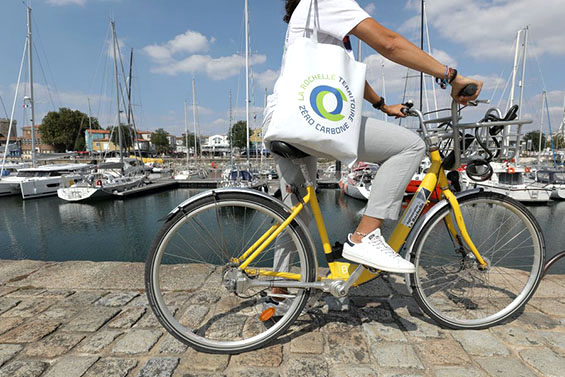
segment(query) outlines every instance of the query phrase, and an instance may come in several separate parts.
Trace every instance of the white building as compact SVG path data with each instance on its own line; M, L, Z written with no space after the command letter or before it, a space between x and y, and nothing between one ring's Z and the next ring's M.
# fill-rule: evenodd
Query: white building
M218 135L209 136L205 141L202 146L202 150L203 154L206 154L225 157L229 155L229 150L230 144L227 135Z

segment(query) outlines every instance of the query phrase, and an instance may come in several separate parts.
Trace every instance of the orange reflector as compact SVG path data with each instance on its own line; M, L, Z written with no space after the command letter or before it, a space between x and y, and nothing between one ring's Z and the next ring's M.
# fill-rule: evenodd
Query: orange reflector
M269 307L271 308L268 308L261 313L259 317L260 321L266 321L272 318L275 313L276 309L273 307Z

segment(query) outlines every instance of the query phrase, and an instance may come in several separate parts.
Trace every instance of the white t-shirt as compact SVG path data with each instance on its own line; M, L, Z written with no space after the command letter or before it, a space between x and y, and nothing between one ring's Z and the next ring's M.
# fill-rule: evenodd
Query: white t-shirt
M345 49L353 56L350 50L344 45L344 39L349 33L354 28L362 21L371 16L359 6L355 0L317 0L318 6L318 42L321 43L337 45ZM284 69L287 47L293 43L297 38L304 36L308 16L312 0L301 0L293 13L288 26L285 43L285 47L282 60L281 71ZM264 119L263 128L267 127L277 103L277 81L275 84L273 94L268 97L267 105L264 112ZM314 25L312 17L308 24L307 35L311 32Z

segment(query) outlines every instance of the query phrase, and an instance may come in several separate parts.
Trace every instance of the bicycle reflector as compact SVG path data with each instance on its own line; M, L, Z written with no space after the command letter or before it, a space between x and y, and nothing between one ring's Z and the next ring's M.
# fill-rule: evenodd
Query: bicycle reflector
M272 318L275 313L276 310L275 307L269 307L260 314L259 317L260 321L264 322Z
M467 163L466 169L466 173L472 181L481 182L490 179L493 173L493 169L487 160L481 159L475 159Z

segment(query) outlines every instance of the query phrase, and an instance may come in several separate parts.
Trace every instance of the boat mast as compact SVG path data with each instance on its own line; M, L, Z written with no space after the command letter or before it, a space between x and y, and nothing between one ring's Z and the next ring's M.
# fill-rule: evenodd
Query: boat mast
M247 153L247 164L249 167L250 151L250 134L249 101L250 103L249 96L249 17L248 0L245 0L245 46L246 78L246 131Z
M30 94L29 101L31 109L31 117L30 121L31 125L32 159L32 166L35 167L36 165L35 126L34 128L35 117L34 94L33 74L32 61L32 52L33 48L32 39L32 24L31 13L32 9L28 5L27 9L27 13L28 45L28 63L30 86Z
M195 160L200 158L200 156L198 152L198 145L197 145L200 141L199 132L197 135L197 113L196 115L197 109L196 93L195 84L195 80L193 77L192 83L193 105L193 117L194 131L195 143L194 141L195 149Z
M187 101L185 98L184 105L184 116L185 136L186 156L186 162L187 172L190 172L189 171L189 142L188 133L187 112ZM187 173L187 178L188 176L189 173Z
M508 108L513 107L515 100L515 91L516 79L518 71L519 58L520 42L523 30L523 29L518 31L516 39L515 50L514 62L513 66L511 84L511 88ZM510 133L510 126L505 126L503 133L503 156L508 155L508 153L510 138L509 131Z
M547 94L545 90L542 94L541 108L540 127L539 139L538 146L537 164L539 167L540 163L540 158L542 147L543 125L544 127L544 104Z
M229 128L228 130L229 136L230 158L230 164L232 167L234 163L233 160L233 127L232 106L232 93L230 89L229 94Z
M118 76L117 56L116 43L117 43L116 38L115 24L113 20L111 20L111 25L113 40L113 49L114 67L116 88L117 118L118 131L120 151L120 162L122 166L122 173L123 171L123 146L121 125L120 114L120 94Z
M421 2L421 34L420 32L421 41L420 46L421 50L424 50L424 15L425 1L423 0ZM423 111L423 92L424 76L423 72L420 72L420 111Z

